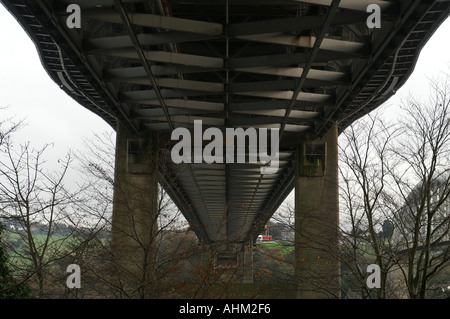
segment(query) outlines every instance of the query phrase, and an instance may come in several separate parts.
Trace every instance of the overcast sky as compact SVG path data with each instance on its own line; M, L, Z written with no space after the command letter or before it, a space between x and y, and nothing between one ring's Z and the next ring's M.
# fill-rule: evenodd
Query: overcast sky
M64 156L68 149L76 150L81 149L83 138L89 138L94 132L99 133L113 130L103 120L78 104L66 95L50 78L42 66L34 45L20 26L4 7L0 5L0 106L9 106L8 112L1 112L0 116L14 115L19 119L25 119L28 125L16 135L18 140L29 141L37 148L48 142L54 142L54 149L49 155L54 159ZM441 72L450 71L450 19L446 20L436 32L423 49L414 72L402 89L398 91L396 95L387 102L391 105L398 105L400 99L407 96L409 92L421 96L428 95L429 90L427 84L428 78L435 77Z

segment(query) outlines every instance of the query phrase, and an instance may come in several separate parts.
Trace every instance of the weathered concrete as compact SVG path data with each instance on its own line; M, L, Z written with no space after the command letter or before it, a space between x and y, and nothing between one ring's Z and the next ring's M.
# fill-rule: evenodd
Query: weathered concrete
M295 242L295 274L298 298L334 298L340 296L340 266L338 260L339 241L338 236L339 215L338 202L338 147L337 143L338 135L336 123L322 139L314 141L306 141L297 148L295 198L295 223L296 227Z
M250 241L245 243L240 243L240 250L238 253L238 265L240 272L240 282L245 283L253 283L253 275L254 271L253 262L254 264L253 255L253 243L254 242Z
M154 280L155 249L157 229L158 201L158 173L157 136L150 135L136 139L131 137L124 126L119 124L116 131L116 154L112 227L112 251L117 269L116 274L125 293L130 293L140 286L133 295L137 293L140 298L146 293L147 288Z

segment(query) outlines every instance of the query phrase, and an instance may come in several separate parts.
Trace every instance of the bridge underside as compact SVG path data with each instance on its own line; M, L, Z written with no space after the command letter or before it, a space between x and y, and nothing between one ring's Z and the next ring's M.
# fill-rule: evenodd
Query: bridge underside
M35 42L45 68L56 83L82 105L100 116L115 129L120 125L129 137L128 153L139 153L139 140L151 132L166 144L158 149L160 182L183 213L202 242L209 243L227 240L238 242L254 239L275 211L298 182L296 151L301 148L306 156L323 156L325 151L310 146L335 128L340 132L354 121L382 104L404 84L412 71L422 47L449 13L450 0L399 0L395 1L327 0L310 1L284 0L271 1L267 0L61 0L1 0ZM170 133L176 128L193 129L194 120L201 120L204 128L274 128L280 130L279 168L276 174L260 174L261 163L212 163L173 164L169 152L175 141L170 141ZM377 4L381 9L381 28L367 28L368 4ZM71 3L81 6L81 28L68 28L67 23L70 14L66 10Z

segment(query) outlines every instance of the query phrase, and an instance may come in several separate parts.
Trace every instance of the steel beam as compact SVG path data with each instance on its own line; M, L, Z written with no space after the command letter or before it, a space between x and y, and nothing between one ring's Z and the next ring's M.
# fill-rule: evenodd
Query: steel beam
M215 38L207 35L172 31L174 32L165 32L138 34L136 36L142 46L158 45L170 43L179 43L197 41L205 41L213 39ZM102 50L121 48L132 47L133 43L130 37L125 35L126 36L118 36L94 38L84 40L83 45L83 50L88 54L101 53Z
M255 115L262 115L272 117L283 117L287 114L285 109L277 109L275 110L254 110L248 111L242 110L234 111L234 113L248 114ZM317 118L320 116L320 113L318 112L300 111L295 110L291 111L290 118L301 119L309 120Z
M224 103L219 103L203 101L192 100L184 99L165 99L165 104L170 107L177 108L185 109L200 110L214 112L220 112L224 110ZM149 99L144 102L140 101L140 103L148 105L153 105L158 106L160 102L156 99L152 99L154 100Z
M323 23L323 15L315 15L313 16L301 16L289 18L247 22L235 24L231 24L228 29L228 35L235 37L265 33L282 32L286 32L286 31L298 33L305 30L310 30L320 28ZM336 14L336 15L330 25L346 25L360 23L365 23L367 18L367 14L358 12L343 12Z
M290 77L300 78L305 68L295 67L256 67L254 68L246 68L236 69L236 71L252 73L261 74ZM314 69L310 69L306 77L308 79L312 79L317 80L335 82L342 81L350 76L343 72L341 72Z
M220 24L201 21L164 16L142 13L137 13L129 12L127 15L131 25L136 25L146 27L158 28L164 30L169 30L210 35L219 36L223 35L223 26ZM92 19L117 23L123 23L122 17L120 13L111 9L98 8L94 9L83 10L83 16Z
M302 93L301 91L305 81L308 73L312 66L319 52L319 50L324 40L329 27L339 5L342 0L333 0L328 10L328 12L325 18L324 23L318 36L315 40L308 58L308 61L304 68L303 72L293 93L291 101L287 111L280 129L280 140L287 124L287 120L294 106L294 103Z
M301 92L297 94L291 90L287 91L266 91L244 92L235 93L237 94L256 97L262 97L276 99L290 100L294 99L298 101L313 102L319 103L324 102L329 102L333 98L331 95L315 93Z
M224 85L222 83L218 83L199 81L186 80L171 78L155 78L155 84L159 87L164 87L180 89L193 90L197 91L208 92L223 93L224 89ZM115 82L123 82L136 84L147 85L154 85L147 77L128 77L126 78L112 78L108 80Z
M186 74L208 72L212 72L219 71L219 68L213 69L215 68L206 69L202 67L182 65L180 64L174 64L170 65L151 65L150 67L152 71L155 76L163 76L181 74ZM146 75L145 69L142 67L126 67L122 68L106 69L103 71L105 80L116 77L116 78L141 77Z
M269 34L264 34L240 36L237 39L267 43L308 48L312 48L318 39L313 36L294 36L281 33L271 33ZM363 43L324 38L319 47L322 50L350 53L359 55L366 54L368 49L366 44Z
M201 67L206 69L211 68L217 69L218 68L223 68L223 59L212 57L195 55L162 51L155 51L151 50L143 49L143 53L146 60L150 61L166 63L171 63L178 64ZM102 53L104 55L133 59L139 59L138 54L135 49L129 48L125 48L121 49L113 49L103 50Z
M263 67L286 66L305 64L308 62L308 54L304 52L299 53L293 53L277 54L253 56L249 57L233 58L229 59L228 67L233 70L235 69L250 68ZM331 61L344 59L355 58L355 54L353 53L334 51L335 52L322 50L317 53L317 54L313 64L318 63L327 63Z
M369 0L341 0L341 3L339 4L339 8L347 9L366 12L368 5L374 4L380 6L381 10L387 9L393 6L396 3L391 1ZM330 6L333 0L295 0L295 1L304 3L308 3L313 5Z

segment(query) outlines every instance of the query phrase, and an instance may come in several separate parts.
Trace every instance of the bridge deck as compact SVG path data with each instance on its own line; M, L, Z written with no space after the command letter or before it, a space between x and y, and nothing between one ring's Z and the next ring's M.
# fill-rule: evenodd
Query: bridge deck
M82 105L100 116L115 128L118 121L136 134L149 130L166 134L179 127L193 128L193 120L202 120L204 127L230 128L247 127L279 129L280 139L279 171L275 174L261 174L260 165L236 163L198 164L173 164L166 162L170 167L161 171L161 182L191 224L202 241L209 242L235 237L239 240L255 236L294 187L295 147L308 135L313 139L324 135L334 122L338 122L341 131L354 121L386 101L407 79L413 69L421 48L439 25L450 14L450 0L411 0L381 1L340 0L303 1L285 0L171 0L165 1L121 0L66 0L60 1L32 0L1 0L35 42L45 68L56 83ZM371 29L366 26L368 3L379 4L382 16L382 27ZM71 4L80 4L82 24L80 29L67 27L67 6Z

